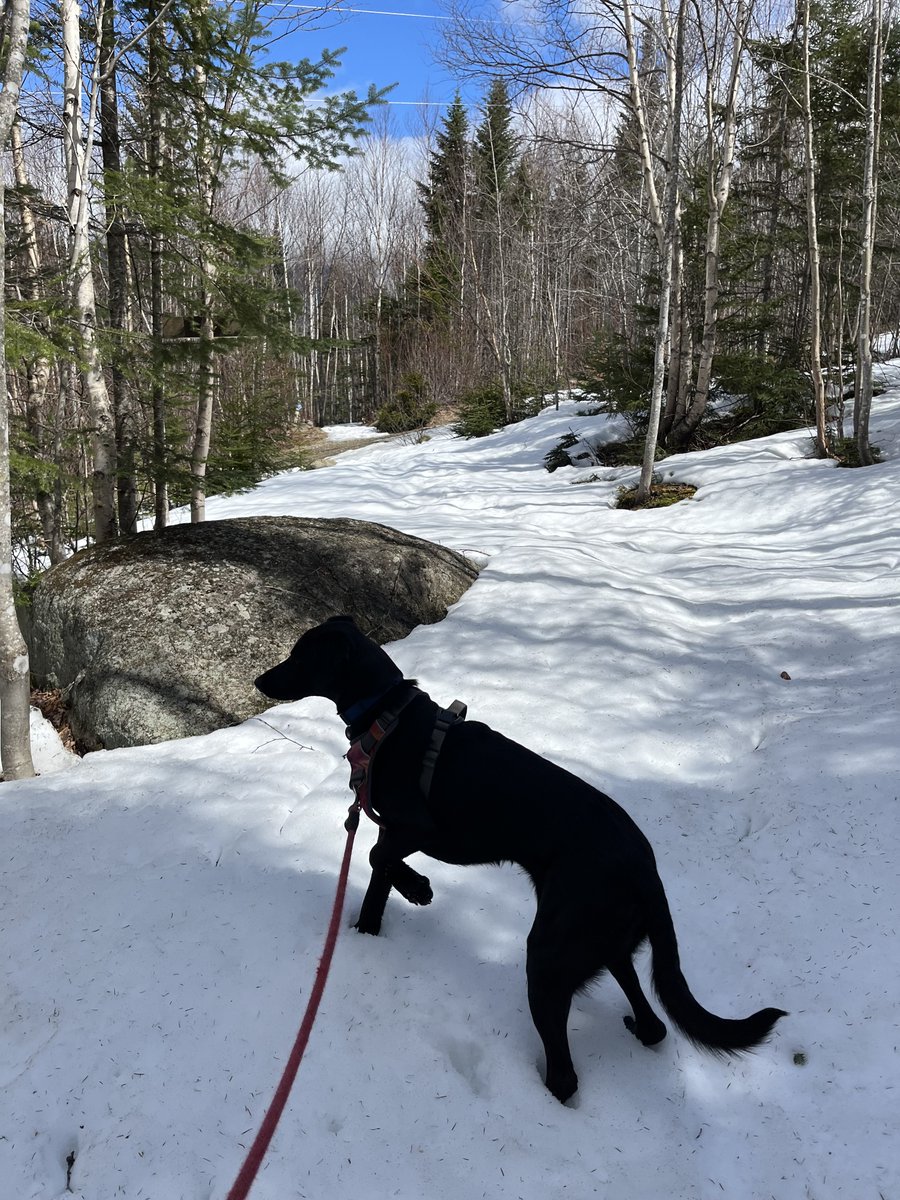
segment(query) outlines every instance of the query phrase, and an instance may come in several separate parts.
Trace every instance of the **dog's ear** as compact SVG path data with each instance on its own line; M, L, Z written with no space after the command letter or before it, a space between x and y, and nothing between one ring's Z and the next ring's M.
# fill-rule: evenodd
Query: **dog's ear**
M336 615L329 618L324 622L324 625L330 625L333 623L346 623L354 628L358 628L353 616L348 614L344 614L340 615Z
M349 656L352 638L358 632L352 618L346 617L332 617L322 624L309 630L299 639L291 653L292 657L308 659L310 654L330 656L332 662L344 662Z

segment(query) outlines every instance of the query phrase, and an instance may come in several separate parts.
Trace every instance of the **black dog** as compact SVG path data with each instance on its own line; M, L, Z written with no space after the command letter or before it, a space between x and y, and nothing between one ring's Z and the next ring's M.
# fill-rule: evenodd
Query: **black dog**
M584 781L480 723L462 722L450 725L424 795L422 770L440 708L401 673L385 652L358 629L351 617L336 617L302 635L286 661L259 676L255 685L268 697L286 702L317 694L334 700L354 742L383 714L405 706L372 762L370 788L381 830L370 857L372 873L356 928L377 935L391 887L413 904L427 904L433 899L429 881L403 861L416 850L444 862L459 864L515 862L526 870L536 890L537 914L527 942L528 997L533 1019L546 1051L546 1086L562 1102L578 1088L567 1039L567 1021L573 994L607 969L619 984L634 1011L624 1024L646 1046L661 1042L667 1030L644 996L631 960L636 949L649 938L655 991L676 1026L693 1042L715 1052L739 1052L760 1044L784 1012L768 1007L743 1020L722 1019L705 1010L692 995L680 969L677 942L668 905L650 844L622 807Z

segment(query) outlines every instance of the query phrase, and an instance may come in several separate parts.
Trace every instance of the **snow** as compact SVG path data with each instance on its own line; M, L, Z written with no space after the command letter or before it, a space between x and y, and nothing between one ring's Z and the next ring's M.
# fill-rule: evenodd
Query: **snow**
M30 731L33 762L40 774L44 775L79 765L81 760L65 748L52 725L36 708L32 707L30 713ZM0 798L4 789L0 788ZM2 1060L0 1060L0 1069L2 1069Z
M900 366L874 409L873 438L887 461L861 471L811 459L809 430L665 460L661 471L699 486L694 500L638 514L611 507L617 489L635 470L544 471L542 457L569 428L600 441L604 422L569 402L481 441L462 441L443 429L421 445L396 442L349 451L324 470L285 473L240 496L209 501L209 518L262 513L359 517L383 522L465 551L485 565L479 580L440 624L417 629L391 652L443 704L459 696L470 712L611 792L653 841L674 914L687 977L700 1001L727 1017L772 1004L790 1010L765 1048L738 1061L717 1062L672 1033L656 1052L641 1047L621 1025L626 1001L608 978L575 1001L570 1030L581 1086L575 1105L563 1108L544 1090L524 986L524 943L534 906L527 883L514 868L455 868L413 858L434 883L434 905L417 910L392 897L380 939L350 931L366 882L371 825L360 828L335 964L294 1092L253 1191L252 1200L478 1200L708 1200L860 1200L900 1196L896 985L898 709ZM224 1200L280 1078L319 960L343 846L348 774L341 723L326 700L307 700L202 738L89 755L77 767L0 788L0 1085L0 1195L14 1199Z
M326 436L327 440L332 443L368 438L375 439L388 437L388 435L371 426L355 423L348 423L341 425L322 426L322 431Z

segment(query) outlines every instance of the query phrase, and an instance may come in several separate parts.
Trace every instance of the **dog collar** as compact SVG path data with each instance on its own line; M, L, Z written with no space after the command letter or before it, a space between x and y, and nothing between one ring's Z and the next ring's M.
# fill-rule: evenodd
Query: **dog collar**
M345 724L349 727L370 708L372 707L402 681L402 675L398 672L397 676L384 688L378 692L359 701L352 705L345 711L339 713Z

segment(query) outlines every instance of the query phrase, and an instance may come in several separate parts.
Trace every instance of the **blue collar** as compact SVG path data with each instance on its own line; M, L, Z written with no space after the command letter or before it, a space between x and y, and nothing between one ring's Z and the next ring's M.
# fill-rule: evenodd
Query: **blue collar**
M351 726L366 712L398 685L403 679L403 675L399 674L389 685L378 692L357 702L345 711L338 712L347 727Z

